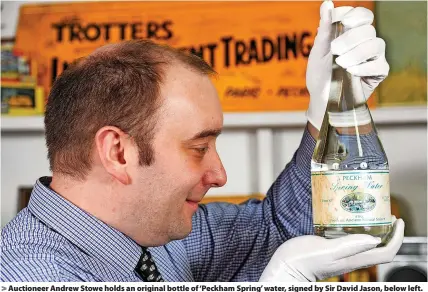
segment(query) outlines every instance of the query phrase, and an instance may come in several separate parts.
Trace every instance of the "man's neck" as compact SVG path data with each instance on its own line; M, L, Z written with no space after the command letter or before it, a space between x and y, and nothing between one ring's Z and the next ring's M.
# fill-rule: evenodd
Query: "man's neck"
M49 187L62 197L81 209L109 225L113 226L120 230L121 214L115 211L115 204L113 190L110 184L91 180L79 180L54 173L52 177L52 181Z
M87 179L83 181L59 175L54 173L52 177L52 181L49 187L62 197L81 209L95 217L110 226L130 237L140 245L145 246L156 246L166 244L167 238L159 238L160 241L153 241L153 237L158 239L159 235L149 228L145 229L146 226L139 224L133 220L129 220L129 213L131 208L127 208L127 203L119 200L128 197L123 194L124 190L119 190L115 185L113 181L107 177L103 180L97 179L98 180ZM141 217L135 219L143 220Z

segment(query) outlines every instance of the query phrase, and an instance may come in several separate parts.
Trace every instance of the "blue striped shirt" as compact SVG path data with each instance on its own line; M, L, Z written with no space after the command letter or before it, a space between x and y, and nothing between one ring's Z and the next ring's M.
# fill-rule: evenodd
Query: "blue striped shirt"
M293 237L313 233L311 208L310 163L316 141L305 130L300 146L289 163L270 188L264 200L251 200L239 205L223 203L212 203L200 206L193 218L193 229L190 235L184 239L171 242L163 246L149 248L163 277L167 281L257 281L274 252L281 243ZM50 178L44 177L36 182L28 206L3 228L1 234L1 281L81 281L126 282L142 281L134 270L141 254L141 248L133 240L72 204L49 188Z

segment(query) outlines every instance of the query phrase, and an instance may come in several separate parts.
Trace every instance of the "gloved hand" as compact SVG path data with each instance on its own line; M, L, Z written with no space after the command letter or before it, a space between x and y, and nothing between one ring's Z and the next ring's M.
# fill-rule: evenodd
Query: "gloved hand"
M265 269L259 281L262 282L285 282L294 281L301 282L314 281L340 275L354 270L392 261L399 249L403 241L404 235L404 223L402 219L399 219L394 222L394 227L391 239L386 246L375 248L380 242L380 238L362 234L350 235L335 239L326 239L322 237L312 235L296 237L287 241L280 246L274 254Z
M324 1L321 6L320 11L321 18L317 34L308 61L306 76L306 83L310 96L310 102L307 114L307 118L310 123L319 130L324 116L330 89L332 66L332 54L340 56L335 60L337 64L345 69L353 75L361 77L365 98L369 98L379 83L385 79L389 72L389 66L385 58L385 42L380 38L376 38L376 30L371 24L374 18L373 14L370 10L360 7L355 8L348 6L334 8L333 1ZM341 21L345 28L345 33L332 41L334 34L332 27L332 22Z

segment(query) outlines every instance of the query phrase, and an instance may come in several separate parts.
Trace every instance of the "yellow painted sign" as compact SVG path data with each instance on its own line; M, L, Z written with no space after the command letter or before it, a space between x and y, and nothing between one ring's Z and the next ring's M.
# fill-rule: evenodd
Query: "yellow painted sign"
M201 56L219 73L219 77L214 80L225 111L264 111L303 110L307 108L309 96L305 86L305 74L307 61L314 39L319 20L319 7L322 2L91 2L85 3L76 3L24 5L21 9L16 39L16 49L36 59L39 65L39 82L48 92L55 77L75 59L89 54L95 49L103 45L131 39L150 39L192 52ZM374 2L347 1L338 3L342 5L363 6L373 10Z

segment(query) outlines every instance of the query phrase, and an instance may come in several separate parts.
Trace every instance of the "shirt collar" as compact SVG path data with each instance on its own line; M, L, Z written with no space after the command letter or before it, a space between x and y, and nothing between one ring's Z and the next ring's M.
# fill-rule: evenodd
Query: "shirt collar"
M137 243L127 236L79 208L49 188L51 181L51 177L42 177L36 183L33 189L28 206L29 211L40 220L63 236L86 253L104 262L115 270L119 270L123 273L128 275L134 271L139 259L141 255L141 248Z

